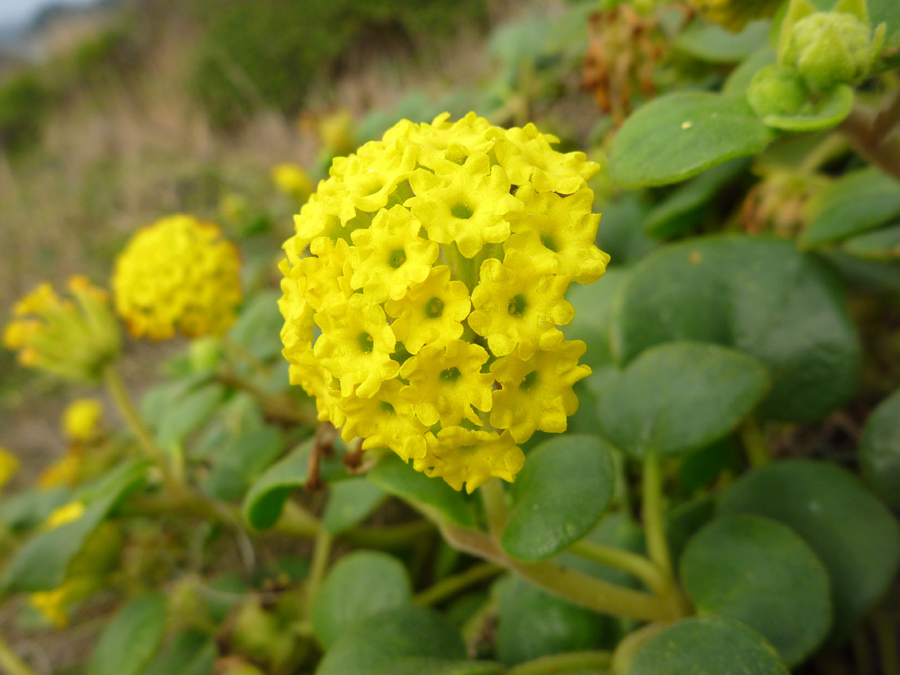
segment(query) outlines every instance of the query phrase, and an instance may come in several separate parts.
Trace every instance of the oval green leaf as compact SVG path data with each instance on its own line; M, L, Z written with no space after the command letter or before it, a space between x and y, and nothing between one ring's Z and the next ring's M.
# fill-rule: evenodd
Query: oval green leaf
M855 324L849 316L843 292L828 269L812 256L797 252L791 242L772 238L735 235L718 235L671 245L649 256L635 267L619 294L612 342L620 363L626 363L651 346L673 340L689 340L716 343L746 352L767 366L772 377L772 389L758 410L764 418L788 421L816 421L843 404L856 390L861 352Z
M326 648L331 647L349 625L358 620L380 612L409 604L412 597L412 585L405 567L395 558L385 553L368 551L357 551L340 559L330 571L319 591L313 600L311 611L311 619L316 636Z
M824 564L829 573L834 611L834 636L844 636L885 592L900 563L900 526L887 508L867 490L855 476L830 464L805 460L785 460L751 471L726 490L719 505L721 514L749 513L771 518L787 525L803 538Z
M823 98L810 107L792 115L768 115L763 118L763 122L768 126L781 130L795 132L809 132L832 128L845 119L852 109L854 98L854 91L849 85L840 85L825 94Z
M626 189L673 183L692 177L712 166L733 158L752 155L762 151L775 136L773 131L759 120L744 98L722 96L706 92L682 92L661 97L644 106L627 119L614 140L609 157L609 168L615 183Z
M507 553L520 560L533 561L550 557L586 534L597 522L607 507L612 496L616 477L611 451L598 437L578 434L569 434L545 441L530 452L511 489L512 503L507 524L501 536L501 545Z
M803 246L810 247L839 240L868 231L885 224L900 216L900 183L875 168L871 167L844 175L811 201L808 224L798 240Z
M864 474L869 481L892 507L900 508L900 389L878 406L866 421L859 445L859 454Z
M89 675L134 675L140 672L151 659L161 645L165 629L167 605L166 596L160 592L154 592L140 597L132 601L120 610L104 630L90 660L87 671Z
M383 458L367 473L367 477L376 485L388 493L403 499L431 518L446 519L463 526L472 526L474 522L469 502L463 494L453 489L443 481L430 478L423 473L418 472L395 455L392 454Z
M492 590L497 599L496 649L498 658L508 667L545 656L595 648L600 644L605 624L604 617L588 610L574 605L542 590L517 577L507 576L495 583Z
M643 459L651 452L664 455L686 454L725 436L749 413L764 396L769 386L768 372L756 359L743 353L715 345L689 342L671 342L649 349L636 358L600 398L598 418L602 434L618 448L634 458Z
M441 615L430 609L418 607L406 607L379 613L361 620L347 629L328 651L316 670L316 675L417 675L424 673L436 675L494 675L501 670L497 664L467 661L465 645L459 635Z
M832 614L829 579L825 568L807 544L787 526L769 519L750 515L732 515L713 520L690 540L681 558L681 575L686 590L700 614L716 615L738 620L759 632L775 647L787 665L796 665L811 653L825 640L831 627Z
M738 63L751 55L767 43L769 28L769 20L750 21L738 34L716 25L706 23L701 20L695 20L675 39L674 46L679 50L701 60L713 63Z
M664 629L647 640L636 654L627 671L627 675L720 675L727 673L739 673L743 675L788 675L788 670L778 657L775 651L759 633L736 621L719 617L696 617L681 621Z

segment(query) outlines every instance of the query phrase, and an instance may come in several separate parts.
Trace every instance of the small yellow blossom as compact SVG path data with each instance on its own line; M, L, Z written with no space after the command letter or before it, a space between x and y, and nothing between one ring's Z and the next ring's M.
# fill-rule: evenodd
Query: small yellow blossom
M343 439L363 438L363 449L388 448L419 470L470 492L495 476L511 482L525 460L519 444L538 431L561 432L578 405L571 386L591 371L577 361L584 351L584 342L565 342L559 327L572 320L573 308L563 297L570 282L590 283L602 276L609 258L594 245L600 215L591 213L593 195L586 182L600 169L581 153L559 153L551 146L558 141L533 127L503 130L472 113L453 123L443 114L427 125L403 121L350 156L335 158L329 173L295 218L296 235L286 242L280 307L285 323L281 333L291 381L316 398L319 418L340 427Z
M33 593L29 596L29 603L44 616L47 621L58 628L65 628L69 622L69 618L67 610L67 587L64 585L50 591L37 592Z
M50 513L44 523L44 528L50 530L55 529L61 526L77 520L85 513L85 504L75 501L60 506Z
M115 359L121 348L120 329L109 307L107 292L91 285L84 276L73 276L68 281L67 288L74 301L58 296L49 283L42 283L13 307L14 319L4 327L3 343L7 348L18 350L18 360L23 365L40 369L70 379L93 382L101 379L104 367Z
M0 446L0 491L12 478L18 471L20 466L20 462L14 454Z
M314 186L307 172L301 167L295 164L289 163L281 163L272 168L271 174L273 181L280 190L286 194L302 202L306 200L314 190Z
M116 309L126 322L130 333L136 337L144 336L157 340L171 338L177 330L189 337L222 334L236 319L236 309L242 298L239 255L235 246L224 238L220 229L215 224L202 222L189 215L174 215L158 221L135 234L117 260L112 281Z
M82 398L74 401L67 406L62 415L62 428L67 440L74 442L89 442L97 437L99 424L103 415L103 405L100 400L93 398Z

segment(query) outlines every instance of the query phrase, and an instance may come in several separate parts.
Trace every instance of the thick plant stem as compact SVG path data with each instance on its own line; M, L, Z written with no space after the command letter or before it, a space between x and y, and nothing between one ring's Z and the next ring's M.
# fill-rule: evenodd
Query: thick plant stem
M643 502L642 506L647 548L650 559L657 565L668 585L672 583L673 571L669 549L665 531L665 525L663 511L663 499L662 470L660 458L654 452L649 452L644 462L643 469L642 498Z
M755 468L763 466L771 462L771 457L767 443L757 420L751 416L746 419L739 429L739 433L747 460L750 466Z
M547 656L523 663L508 670L506 675L548 675L589 670L608 670L612 662L612 653L604 651L587 651L583 652L574 652Z
M484 532L460 527L443 521L439 526L446 541L459 550L483 558L519 575L546 590L573 603L600 613L610 614L645 621L673 619L683 616L683 608L674 596L658 597L612 584L551 562L527 563L513 559L502 550L494 539Z
M489 530L495 539L501 535L506 525L508 518L508 514L506 506L504 489L499 478L494 478L481 486L480 492L484 505L488 523Z
M155 462L162 473L166 486L176 492L181 492L178 488L179 482L175 478L165 454L156 444L133 405L122 380L114 365L110 364L104 370L104 379L111 397L125 421L131 429L142 449L149 459Z
M491 563L481 563L473 566L461 573L443 579L415 596L414 600L416 604L425 606L437 604L478 583L498 575L504 570L501 566Z
M35 671L28 666L5 641L0 635L0 672L10 675L36 675Z
M599 544L582 539L569 546L569 552L579 556L593 561L628 573L644 583L653 592L662 595L670 592L671 585L661 572L657 565L643 556L628 551Z

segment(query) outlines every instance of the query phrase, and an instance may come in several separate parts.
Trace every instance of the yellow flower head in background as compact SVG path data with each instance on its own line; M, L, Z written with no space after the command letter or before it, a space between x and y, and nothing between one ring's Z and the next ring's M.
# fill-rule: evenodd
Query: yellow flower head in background
M9 482L19 469L20 465L18 458L14 454L0 446L0 492L2 492L2 488Z
M99 424L103 415L103 405L100 400L93 398L85 398L75 400L67 406L62 415L61 424L65 436L69 441L78 442L88 442L97 437Z
M136 233L116 261L112 284L116 309L126 322L132 336L161 340L171 338L177 330L189 337L223 333L236 319L236 308L242 299L239 255L235 246L224 238L219 227L211 223L201 222L189 215L174 215L160 220Z
M43 527L48 530L51 530L79 519L85 513L85 507L82 502L74 501L65 504L53 510L44 522Z
M363 437L363 448L389 448L420 471L444 478L453 488L473 490L493 477L513 481L525 458L519 446L536 431L561 432L579 405L571 386L591 371L577 362L586 349L581 341L565 341L558 327L572 320L573 308L563 297L570 282L593 283L604 273L609 257L594 245L600 215L591 213L593 195L586 182L600 169L581 153L560 153L551 148L558 140L531 125L504 131L472 113L452 124L446 114L424 125L403 121L350 156L336 158L329 174L296 217L296 235L286 242L280 307L285 320L282 336L292 381L316 399L320 418L342 428L343 438Z
M315 188L307 172L301 167L292 163L281 163L272 168L271 174L273 181L281 192L302 202L306 201Z
M74 276L68 280L68 290L73 300L59 297L48 282L42 283L13 307L14 318L5 328L3 340L6 347L18 351L18 359L23 365L40 369L71 379L89 381L99 380L106 365L116 358L121 348L121 340L119 326L110 308L106 291L93 286L83 276Z

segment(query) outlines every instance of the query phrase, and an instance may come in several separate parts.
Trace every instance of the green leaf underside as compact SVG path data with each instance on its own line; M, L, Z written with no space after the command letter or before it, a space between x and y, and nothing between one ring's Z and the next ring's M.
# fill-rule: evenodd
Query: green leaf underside
M387 496L383 490L373 483L363 478L356 478L334 483L330 488L329 496L323 515L322 522L328 532L335 534L352 527L362 521L374 512Z
M440 675L492 675L501 669L497 664L467 661L465 645L459 635L440 614L432 610L418 607L405 607L380 613L358 621L348 628L328 651L316 670L316 675L418 675L425 673Z
M700 614L716 615L738 620L759 632L774 646L788 665L796 665L817 648L827 636L831 627L832 612L830 596L830 582L825 568L807 544L787 526L769 519L750 515L735 515L714 519L691 539L681 558L681 575L686 590Z
M105 628L91 658L88 668L88 675L136 675L152 658L161 644L165 628L167 606L165 594L158 592L152 592L137 598L121 609Z
M900 563L900 527L888 509L868 491L854 475L829 464L804 460L786 460L754 470L729 487L722 496L719 508L721 514L756 514L784 523L802 537L824 564L830 578L835 621L833 636L843 637L886 590Z
M700 20L695 20L674 40L674 47L696 58L713 63L738 63L751 55L766 44L769 30L769 20L750 21L742 31L735 33L713 24L708 24Z
M763 122L768 126L781 130L795 132L809 132L832 128L845 119L852 109L854 98L854 91L849 85L840 85L823 95L822 99L814 104L809 111L805 111L791 115L768 115L763 118Z
M329 648L351 624L358 620L386 610L401 607L410 603L412 596L412 585L405 567L400 561L384 553L367 551L357 551L340 559L330 571L313 602L311 613L311 619L316 635L325 647Z
M880 404L867 419L860 441L859 454L864 474L868 480L893 507L900 508L900 389Z
M696 617L679 621L650 638L638 651L628 670L628 675L722 675L729 673L744 675L788 675L788 670L778 657L774 649L756 631L736 621L719 617Z
M54 589L63 583L68 565L79 552L89 536L108 516L113 509L131 492L143 484L150 463L143 461L130 461L118 467L83 491L82 497L86 505L85 511L78 519L36 535L20 548L7 567L0 588L9 591L21 591L32 592Z
M664 455L685 454L709 444L727 434L750 412L766 393L769 383L767 371L756 359L743 353L715 345L689 342L673 342L656 346L640 354L604 393L599 402L599 421L602 434L618 448L634 458L643 459L651 452Z
M723 96L706 92L683 92L661 97L644 106L627 119L614 140L609 157L609 168L615 183L626 189L673 183L689 178L716 164L738 157L753 155L763 150L774 137L774 133L756 117L748 103L743 98Z
M493 592L497 599L497 655L501 662L508 666L555 654L596 648L603 636L604 629L609 630L605 617L567 602L532 585L518 577L506 576L493 585Z
M650 346L674 340L689 340L716 343L746 352L767 366L772 378L772 388L758 410L764 418L788 421L816 421L844 403L856 389L861 356L856 327L848 313L843 292L828 269L812 256L797 252L791 242L763 236L717 235L672 245L647 257L635 268L619 293L612 342L619 361L626 364Z
M900 183L874 168L866 168L845 175L833 183L828 190L822 191L810 204L809 222L799 240L802 245L809 247L836 241L865 232L886 224L900 216Z
M382 458L367 474L368 479L386 492L409 502L415 507L423 511L430 512L438 518L445 518L459 525L472 526L474 522L469 503L462 493L455 490L441 480L436 480L416 471L398 457L392 454Z
M521 560L532 561L548 558L583 536L595 525L609 504L615 484L615 469L610 449L598 437L578 434L569 434L545 441L532 450L511 488L512 503L507 524L501 537L501 545L507 553Z

